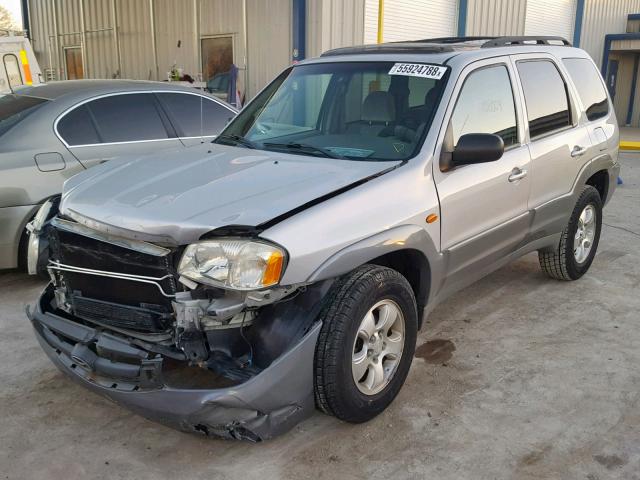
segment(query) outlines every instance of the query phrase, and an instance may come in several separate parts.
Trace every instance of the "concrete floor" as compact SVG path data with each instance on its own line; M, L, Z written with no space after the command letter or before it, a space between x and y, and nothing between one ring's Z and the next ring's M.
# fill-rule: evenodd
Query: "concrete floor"
M412 478L465 479L640 479L640 328L640 156L622 158L624 183L607 209L599 252L589 273L579 281L565 284L547 279L540 273L535 255L527 256L470 287L435 310L418 339L419 350L407 382L396 401L384 414L365 425L349 425L318 413L285 436L259 445L208 439L181 433L143 419L70 382L51 365L36 343L23 310L37 295L43 284L20 273L0 274L0 478L13 479L197 479L232 478L257 479L285 478L398 479Z
M634 127L624 127L620 126L620 141L629 141L636 142L640 141L640 128Z

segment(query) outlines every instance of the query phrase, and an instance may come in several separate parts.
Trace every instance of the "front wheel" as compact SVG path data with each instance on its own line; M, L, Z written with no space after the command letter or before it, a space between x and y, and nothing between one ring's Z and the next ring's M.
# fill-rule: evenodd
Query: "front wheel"
M602 201L598 192L594 187L587 185L583 190L575 206L567 226L562 233L559 245L554 251L539 251L539 260L542 270L551 277L560 280L576 280L587 272L595 256L599 241L602 222Z
M356 423L367 421L382 412L394 399L406 379L415 349L417 330L417 308L412 288L406 279L398 272L389 268L366 264L352 272L339 281L331 293L331 299L321 315L323 324L316 348L314 363L316 403L320 409L345 421Z

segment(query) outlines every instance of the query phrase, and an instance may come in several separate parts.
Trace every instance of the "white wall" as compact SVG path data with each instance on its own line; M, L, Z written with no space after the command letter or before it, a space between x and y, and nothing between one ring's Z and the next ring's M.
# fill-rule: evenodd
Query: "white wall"
M575 18L576 0L527 0L526 9L525 26L524 35L537 35L560 36L572 41Z
M383 40L387 42L422 39L440 37L455 36L457 28L457 14L458 2L454 0L386 0L384 6L384 19ZM378 7L378 0L366 0L365 7L364 41L368 44L377 42Z

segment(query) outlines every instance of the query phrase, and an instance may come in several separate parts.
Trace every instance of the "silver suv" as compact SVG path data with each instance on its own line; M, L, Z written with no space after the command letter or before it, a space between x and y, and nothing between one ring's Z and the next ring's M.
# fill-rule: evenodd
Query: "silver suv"
M58 210L47 203L32 225L32 254L48 250L50 283L29 315L42 348L60 369L78 382L152 419L192 432L258 441L283 432L318 408L348 422L365 422L383 411L399 392L410 368L418 330L429 311L451 294L523 254L538 250L542 270L556 280L577 280L589 269L599 242L603 207L616 188L618 125L604 84L589 55L558 38L500 38L482 39L441 39L338 49L286 69L239 114L213 143L176 153L113 161L79 174L66 182Z

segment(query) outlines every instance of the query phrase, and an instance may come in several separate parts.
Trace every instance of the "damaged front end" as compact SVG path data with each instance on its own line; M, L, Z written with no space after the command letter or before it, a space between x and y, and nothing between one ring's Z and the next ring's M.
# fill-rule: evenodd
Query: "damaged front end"
M316 320L331 280L310 285L274 286L255 290L235 290L195 281L180 275L178 265L187 248L170 248L108 235L68 219L55 217L38 230L48 241L50 283L29 315L41 346L56 365L73 379L146 417L183 430L230 438L260 441L286 431L314 411L313 358L320 325Z

